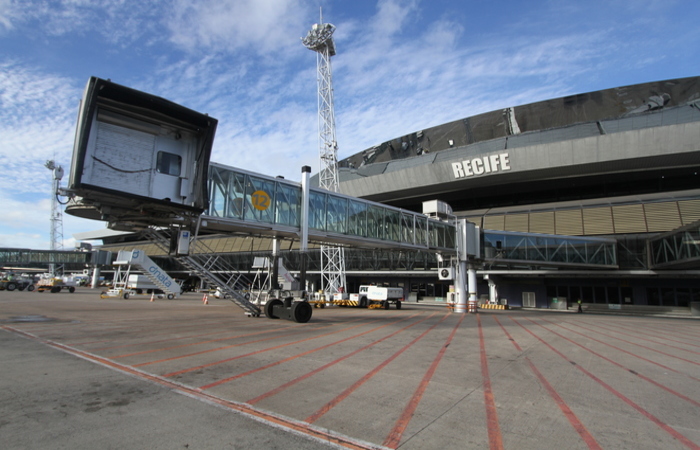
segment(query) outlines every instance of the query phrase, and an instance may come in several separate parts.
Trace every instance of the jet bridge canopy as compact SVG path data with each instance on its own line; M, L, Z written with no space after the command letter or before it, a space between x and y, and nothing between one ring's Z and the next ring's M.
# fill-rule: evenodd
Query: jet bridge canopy
M79 113L68 190L80 198L78 203L71 208L71 214L93 219L111 220L115 217L125 221L131 216L171 217L186 214L200 214L208 207L207 184L207 171L217 120L159 97L119 85L108 80L91 77L86 86Z

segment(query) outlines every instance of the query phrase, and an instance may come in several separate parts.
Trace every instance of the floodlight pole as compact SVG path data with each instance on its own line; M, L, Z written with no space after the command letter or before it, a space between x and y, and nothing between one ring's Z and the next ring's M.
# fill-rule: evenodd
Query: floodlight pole
M317 63L319 130L319 146L320 160L319 187L334 192L339 192L336 133L332 81L331 58L337 53L332 35L336 27L331 24L324 23L321 15L320 22L314 25L302 42L307 48L316 52L317 56ZM343 247L333 247L322 245L321 250L321 287L324 292L335 293L340 291L339 287L346 287L345 263Z
M53 175L52 186L51 209L51 217L50 222L51 226L50 233L50 251L59 250L63 249L63 227L62 212L57 197L59 192L61 180L64 174L63 168L55 164L54 160L49 160L45 162L45 167L52 171ZM57 268L55 263L49 263L49 272L52 277L57 276ZM52 254L51 258L55 257Z

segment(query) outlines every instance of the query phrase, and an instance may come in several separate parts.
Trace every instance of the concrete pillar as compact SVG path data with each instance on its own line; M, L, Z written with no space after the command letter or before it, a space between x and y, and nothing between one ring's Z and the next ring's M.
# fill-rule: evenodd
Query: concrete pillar
M477 312L477 286L476 269L470 265L467 270L468 276L468 285L469 293L468 308L468 312L475 313Z
M457 301L454 312L459 313L467 313L467 301L468 293L466 280L467 274L467 261L460 261L458 265L455 280L455 287L457 295Z
M307 267L306 254L308 250L308 220L309 216L310 178L311 166L302 166L302 178L301 182L302 188L302 198L300 223L301 227L300 246L301 259L300 276L300 284L304 290L306 286L306 271Z
M274 237L272 241L272 259L270 268L271 286L272 289L281 289L278 282L279 276L279 237Z
M101 271L99 267L97 266L96 266L93 271L91 285L91 289L95 289L99 288L99 280Z

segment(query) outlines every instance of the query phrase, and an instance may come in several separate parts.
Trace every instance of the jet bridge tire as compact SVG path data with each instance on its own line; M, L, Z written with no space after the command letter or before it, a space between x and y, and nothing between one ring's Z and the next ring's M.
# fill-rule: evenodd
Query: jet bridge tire
M304 301L299 302L292 303L292 317L295 322L300 323L307 323L311 318L313 313L313 309L309 303Z
M264 311L266 317L272 319L279 319L279 317L275 316L273 313L273 308L276 306L282 306L283 304L282 300L277 299L274 299L270 300L265 304Z

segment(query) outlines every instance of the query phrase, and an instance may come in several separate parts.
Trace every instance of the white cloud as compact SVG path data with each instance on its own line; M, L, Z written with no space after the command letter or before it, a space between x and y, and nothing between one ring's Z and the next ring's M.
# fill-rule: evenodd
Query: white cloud
M270 53L278 56L285 50L297 44L306 24L305 19L308 15L307 1L301 0L176 0L170 11L167 26L171 34L170 40L177 45L191 52L208 51L222 51L229 52L245 49L258 56Z

